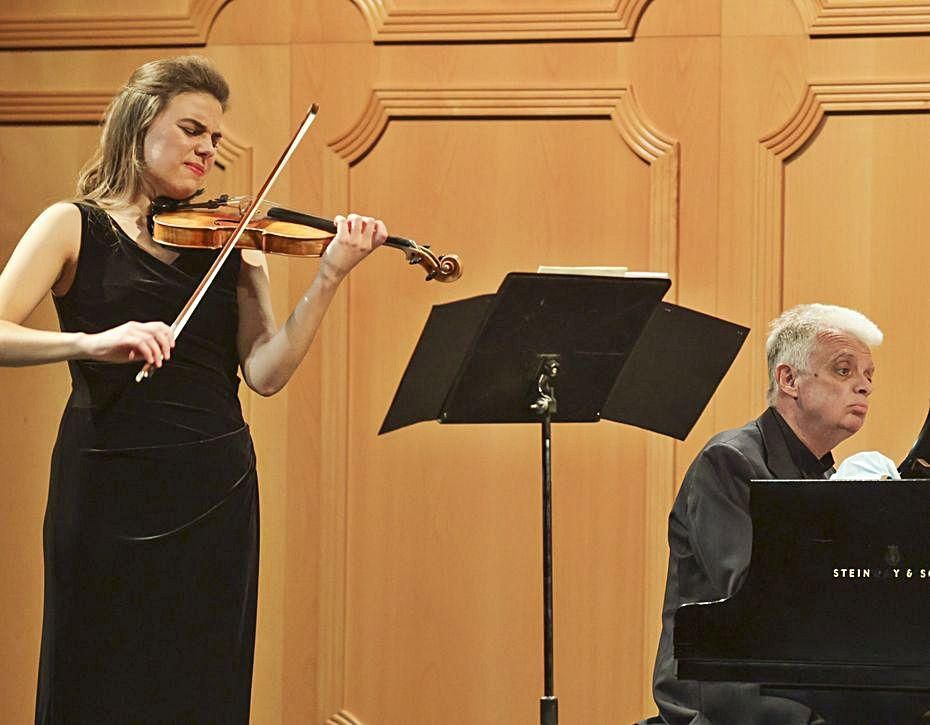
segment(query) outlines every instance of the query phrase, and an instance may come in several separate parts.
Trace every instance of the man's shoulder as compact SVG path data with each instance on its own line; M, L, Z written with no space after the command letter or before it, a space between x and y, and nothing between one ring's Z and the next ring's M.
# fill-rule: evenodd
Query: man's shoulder
M681 490L691 492L694 487L701 488L707 485L718 487L724 479L738 484L740 488L748 485L748 481L753 478L767 477L767 453L763 428L765 424L764 415L740 427L726 430L714 435L697 455L688 470Z
M723 431L714 435L702 449L702 453L709 452L718 448L729 448L742 451L746 448L753 449L761 449L763 445L763 438L760 426L761 417L751 421L740 427Z

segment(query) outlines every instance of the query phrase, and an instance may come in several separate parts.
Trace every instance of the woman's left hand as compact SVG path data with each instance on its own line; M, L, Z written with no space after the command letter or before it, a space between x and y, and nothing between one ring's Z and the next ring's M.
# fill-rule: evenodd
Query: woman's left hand
M381 220L350 213L346 218L340 215L333 218L337 228L336 236L327 246L322 257L320 271L331 281L338 283L363 259L386 240L388 235L387 228Z

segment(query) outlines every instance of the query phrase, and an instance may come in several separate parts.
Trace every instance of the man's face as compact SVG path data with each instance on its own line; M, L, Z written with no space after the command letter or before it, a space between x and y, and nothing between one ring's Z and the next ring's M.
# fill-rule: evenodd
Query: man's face
M864 423L868 408L868 397L871 393L874 365L869 348L856 338L844 333L824 333L817 338L805 371L797 373L797 397L798 423L810 436L830 442L830 448L858 431Z

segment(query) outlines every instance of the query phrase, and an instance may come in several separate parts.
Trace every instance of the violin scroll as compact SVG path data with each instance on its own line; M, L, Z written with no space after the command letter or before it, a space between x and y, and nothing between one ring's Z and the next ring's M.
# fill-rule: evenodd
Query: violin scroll
M434 280L444 283L454 282L460 278L462 273L462 267L458 256L453 254L436 256L430 250L428 246L418 244L409 240L404 240L409 242L411 246L404 248L406 257L410 265L419 265L427 271L426 281Z

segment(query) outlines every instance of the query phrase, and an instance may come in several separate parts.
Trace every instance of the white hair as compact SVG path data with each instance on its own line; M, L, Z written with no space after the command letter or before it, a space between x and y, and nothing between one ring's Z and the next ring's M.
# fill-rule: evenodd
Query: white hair
M877 325L860 312L840 306L813 303L799 305L784 312L770 324L770 332L766 342L766 354L769 378L768 401L770 405L775 404L778 388L775 372L778 365L789 364L797 370L805 369L818 336L830 333L845 333L851 335L870 348L880 345L883 339L883 334Z

